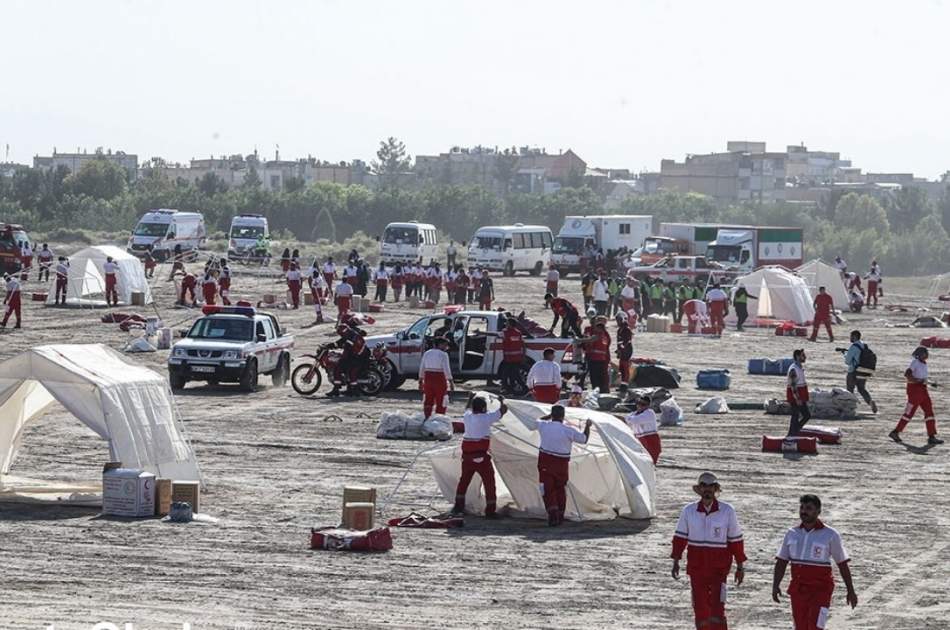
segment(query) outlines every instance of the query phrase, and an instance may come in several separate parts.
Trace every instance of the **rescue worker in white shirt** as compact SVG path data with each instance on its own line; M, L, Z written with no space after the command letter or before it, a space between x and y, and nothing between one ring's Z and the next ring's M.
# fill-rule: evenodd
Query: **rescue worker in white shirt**
M792 564L792 577L787 592L790 597L794 630L817 630L824 629L828 620L834 585L832 563L836 564L847 589L846 601L854 609L858 602L849 566L849 558L838 531L823 524L819 517L821 510L821 500L815 495L807 494L800 497L799 515L801 524L787 531L777 553L773 575L772 598L778 604L781 599L781 585L788 563Z
M546 293L556 297L558 296L558 289L560 274L555 264L551 264L546 278ZM549 308L546 304L545 309Z
M868 308L877 308L879 295L882 291L881 287L882 281L882 272L875 259L871 264L869 271L865 276L868 284L867 304Z
M354 293L353 286L347 282L342 282L337 285L336 292L336 303L338 311L337 322L343 321L348 314L352 304L352 297Z
M316 265L311 267L308 278L312 295L315 314L315 324L319 324L323 323L322 307L325 296L329 294L326 281L323 275Z
M454 244L454 240L451 239L446 251L447 255L447 268L454 268L456 264L457 250Z
M847 271L847 263L840 256L836 256L833 264L834 268L838 270L841 277L842 281L844 281Z
M114 262L113 258L109 256L103 266L103 271L105 275L105 293L106 301L108 306L118 306L117 281L117 276L119 269L119 265Z
M229 299L231 282L231 271L228 265L228 259L221 259L219 272L217 281L218 283L218 292L221 297L223 305L228 306L232 305Z
M894 430L890 432L889 437L897 443L901 443L900 433L904 430L919 408L923 411L928 438L928 445L933 446L944 444L943 440L937 437L937 430L933 407L928 388L928 371L927 360L930 356L927 348L921 346L915 349L911 363L905 371L907 401L904 412Z
M52 265L54 256L52 251L48 247L47 243L43 243L41 250L37 253L37 257L39 264L39 282L49 281L49 271Z
M457 488L453 514L464 514L466 494L471 481L476 473L481 477L485 495L485 517L491 519L497 517L496 510L495 473L490 452L490 439L492 425L498 422L508 410L503 397L499 396L500 406L496 412L487 412L487 399L483 396L476 396L474 391L470 396L466 410L463 417L464 431L462 442L461 476Z
M592 292L592 299L597 315L606 315L608 302L610 297L608 289L609 285L606 273L601 271L597 280L593 283Z
M322 269L323 276L327 284L328 291L333 291L333 284L336 277L336 269L332 257L328 257L326 262L323 264Z
M375 284L376 288L374 300L383 304L386 300L389 282L389 273L384 263L380 261L378 269L375 272Z
M449 346L449 339L443 336L435 339L436 347L426 351L421 358L419 370L419 386L424 395L423 400L424 418L429 418L433 412L433 408L437 414L445 414L447 410L447 394L449 390L454 391L454 384L447 350Z
M21 296L21 287L20 282L14 275L8 274L4 274L5 288L6 291L3 303L6 307L4 316L0 328L5 328L11 314L15 315L15 329L21 328L21 309L22 305Z
M54 305L60 305L60 297L62 297L62 304L66 305L66 299L68 282L69 266L68 260L65 256L60 256L55 271L55 276L56 282L55 284Z
M553 348L548 347L543 350L543 359L533 364L528 373L526 381L528 388L537 402L553 404L559 400L562 383L562 378L559 364L554 361L555 352Z
M548 526L558 526L563 523L566 506L566 486L569 480L569 464L573 443L586 444L590 435L591 420L587 419L583 433L563 423L564 419L565 409L562 405L552 405L550 416L544 416L537 421L536 429L540 435L540 440L538 462L539 480L548 517Z
M701 497L698 502L686 505L681 512L672 541L672 577L678 580L680 573L680 561L683 551L687 550L687 565L686 572L690 579L695 622L696 628L706 630L724 630L728 628L725 612L727 580L734 559L736 563L735 582L739 586L743 581L745 556L742 532L734 509L730 504L717 500L722 488L718 480L712 472L703 472L692 490Z
M787 401L791 406L791 413L789 422L788 437L797 436L811 418L810 410L808 406L809 394L804 369L806 358L804 349L795 349L793 353L793 363L789 368L787 375Z
M210 305L214 305L217 291L217 281L209 267L207 268L201 282L201 288L205 304Z
M635 410L626 416L625 421L631 428L640 443L652 458L654 464L656 464L662 449L658 430L656 414L652 408L652 399L644 394L637 399Z
M296 262L291 262L289 269L286 273L286 281L290 295L293 309L299 309L300 303L300 295L302 284L302 275Z

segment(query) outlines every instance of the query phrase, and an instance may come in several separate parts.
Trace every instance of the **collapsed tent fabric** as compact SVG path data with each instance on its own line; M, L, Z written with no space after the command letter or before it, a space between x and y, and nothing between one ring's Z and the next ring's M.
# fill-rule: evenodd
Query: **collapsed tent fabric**
M812 320L814 316L813 300L804 279L780 266L766 266L737 279L736 285L744 285L749 293L748 310L753 317L778 319L803 324ZM730 313L726 319L730 322L735 322L736 318L734 309L730 309ZM767 290L765 296L759 295ZM763 308L767 304L769 308Z
M826 291L832 298L835 309L848 310L850 302L849 297L840 273L837 269L819 259L814 259L796 268L795 272L803 278L809 290L812 300L818 293L818 288L822 286L826 287Z
M610 414L582 408L567 408L565 422L580 430L588 417L593 423L588 445L574 444L569 469L570 479L567 489L567 518L573 520L605 520L620 517L639 519L655 517L656 480L652 460L626 423ZM532 518L546 518L537 469L539 436L536 429L538 419L550 412L550 405L526 401L507 401L508 411L493 428L491 443L499 507L510 505L516 512ZM453 503L461 469L461 447L460 443L429 452L434 477L445 499ZM466 498L466 510L482 514L485 505L480 478L476 475L469 486ZM488 403L491 410L499 408L495 398Z
M24 428L45 413L54 402L59 402L64 408L108 443L110 460L122 462L124 467L146 470L164 478L201 481L195 456L183 433L166 380L158 373L124 359L119 353L101 344L86 345L50 345L36 347L0 364L0 484L16 458Z
M660 365L635 365L631 385L638 388L651 387L679 388L680 375L672 368Z
M69 258L69 268L66 303L72 306L105 306L105 282L103 266L109 256L118 266L116 288L120 304L131 304L131 294L135 292L144 294L145 304L150 304L152 300L149 284L145 277L143 265L137 258L117 247L109 245L87 247ZM55 273L51 273L46 305L55 304Z

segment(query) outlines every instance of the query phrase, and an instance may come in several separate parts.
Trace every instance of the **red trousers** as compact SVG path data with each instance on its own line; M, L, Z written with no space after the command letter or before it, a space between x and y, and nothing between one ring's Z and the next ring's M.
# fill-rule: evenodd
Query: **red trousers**
M425 418L429 418L432 414L434 407L437 414L445 414L447 410L447 406L445 401L448 389L448 384L444 374L441 372L425 372L423 378L423 388L424 398L423 405Z
M569 457L560 457L543 452L539 452L538 462L539 480L542 487L543 500L548 515L549 523L559 524L563 521L566 505L566 486L569 480Z
M217 295L216 285L212 283L202 283L202 289L203 297L206 304L211 305L215 305L216 293Z
M825 628L828 619L834 585L820 584L797 584L793 581L788 590L790 598L794 626L795 630L821 630Z
M725 329L725 322L724 318L725 312L725 304L721 301L714 301L709 304L709 308L711 325L715 330L717 334L721 334Z
M118 305L118 297L116 289L116 276L113 274L105 274L105 291L107 304L112 305Z
M496 511L496 502L495 475L491 457L487 450L477 452L463 452L461 474L456 493L456 506L464 507L465 498L470 482L476 473L481 477L486 499L485 515L491 514Z
M479 300L479 306L480 310L486 311L491 310L491 299L482 297Z
M338 296L337 298L338 318L341 319L346 316L350 309L351 303L351 296Z
M551 384L549 385L535 385L532 391L532 395L537 402L547 403L552 404L558 402L560 395L560 386Z
M907 396L907 401L904 413L901 417L896 428L898 433L904 430L919 408L923 411L927 432L929 436L936 435L936 423L931 399L926 385L922 383L909 383L906 388Z
M552 296L557 297L558 295L558 282L546 282L546 292L551 294Z
M221 297L223 305L232 305L229 299L230 285L230 278L221 278L218 282L218 292Z
M288 286L291 296L293 308L299 308L300 302L301 280L288 280L287 282Z
M638 440L645 449L651 456L654 464L656 464L661 451L661 445L659 433L646 434L648 435L637 436Z
M67 278L63 278L57 277L56 281L55 294L55 303L58 304L60 300L60 296L62 296L63 303L64 305L66 301L67 283Z
M873 303L874 307L878 305L878 282L869 280L868 283L868 292L867 303L869 307Z
M823 324L828 334L830 341L833 341L833 332L832 332L830 315L820 315L816 314L813 324L813 330L810 339L815 342L818 334L819 326Z
M16 322L16 326L20 326L21 322L21 294L18 290L10 296L7 303L4 317L2 321L2 325L5 326L11 314L15 315Z
M180 304L186 304L185 298L186 294L190 294L191 302L194 303L196 298L195 291L195 286L191 285L182 284L181 288L180 297Z
M324 272L323 275L328 287L328 291L332 291L334 278L334 274L332 273Z
M729 567L721 569L709 569L697 570L689 574L696 628L706 630L727 630L728 626L725 613L726 583L729 573Z
M618 366L620 374L621 382L628 385L631 378L631 361L628 359L618 359Z

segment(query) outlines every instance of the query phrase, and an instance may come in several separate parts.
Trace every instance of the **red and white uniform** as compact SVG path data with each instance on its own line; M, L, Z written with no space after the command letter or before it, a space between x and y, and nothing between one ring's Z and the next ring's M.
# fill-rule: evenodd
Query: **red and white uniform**
M728 305L728 296L721 288L713 288L707 293L706 300L709 306L711 325L715 329L717 334L721 334L725 328L725 315Z
M485 494L486 505L485 510L486 514L494 513L496 508L495 475L490 452L490 438L492 425L498 422L503 417L499 409L493 412L477 413L467 410L463 417L464 431L462 443L462 455L461 474L456 493L456 505L464 504L466 493L472 478L477 473L481 478Z
M810 339L814 341L817 337L819 325L823 324L829 336L829 339L833 341L833 334L831 326L831 316L833 304L833 299L829 293L820 293L816 295L814 302L815 314L813 322L813 331Z
M633 313L635 317L636 307L636 289L629 280L620 293L622 310L629 314Z
M117 276L119 269L119 265L113 261L106 261L103 265L103 271L105 275L105 291L107 304L114 305L118 305L118 296L116 288L117 284Z
M746 561L742 532L734 509L730 504L714 500L708 510L701 500L683 507L672 541L672 558L678 560L682 557L683 551L687 552L687 574L690 578L696 627L711 630L725 630L727 626L725 612L725 605L727 593L727 579L733 560L740 564Z
M794 394L797 393L798 397L802 404L806 404L809 399L809 393L806 380L804 367L798 363L793 363L789 368L787 375L787 387L786 395L787 401L791 404L796 404Z
M21 322L21 285L19 280L11 275L7 280L5 284L6 293L4 302L6 306L5 313L1 325L5 327L11 314L15 316L16 321L15 326L20 328Z
M302 282L302 276L298 268L291 268L286 275L286 279L292 302L294 309L299 308L300 302L300 294Z
M331 262L327 262L323 264L322 269L323 276L327 284L327 288L332 291L333 287L333 283L335 279L336 275L336 270L335 265Z
M502 337L503 363L508 363L521 364L524 358L525 352L524 337L520 330L513 326L505 328Z
M532 392L534 399L539 402L553 404L559 400L562 382L560 365L555 362L542 359L534 363L528 373L526 381L528 389Z
M62 303L65 304L69 270L69 265L65 262L58 262L55 271L56 281L55 286L55 304L60 304L60 296L62 296Z
M344 268L343 275L343 281L355 287L357 283L357 269L354 265L349 265Z
M354 293L353 287L350 283L343 282L338 285L336 289L336 303L338 311L338 318L340 319L347 314L351 307L353 293Z
M632 343L633 337L633 330L626 322L622 322L618 327L617 334L617 347L618 367L621 379L623 383L629 383L632 375L631 365L631 361L633 353L633 347Z
M625 421L631 428L637 438L653 459L655 465L661 452L661 445L656 414L652 408L647 407L644 411L635 411L626 416Z
M49 269L51 268L54 256L52 251L47 248L43 248L37 253L37 257L39 264L41 273L45 271L48 278Z
M186 304L185 300L186 294L190 294L191 302L194 303L196 298L195 292L197 285L197 279L192 273L186 273L182 279L179 300L181 304Z
M24 243L21 247L20 255L22 267L22 274L21 278L25 280L29 271L32 267L33 259L33 250L29 243Z
M934 436L937 432L933 407L926 382L908 382L906 386L907 401L904 412L901 417L896 428L897 433L901 433L919 409L923 411L928 436ZM913 358L908 368L913 378L925 381L928 377L928 367L926 362Z
M558 288L560 276L558 269L550 269L547 274L546 281L546 292L551 294L552 296L557 297L558 293Z
M708 315L707 306L704 301L697 299L686 300L683 306L683 313L687 316L688 329L688 333L693 334L699 332L699 327L708 321Z
M561 422L538 420L537 427L540 437L538 464L539 478L542 489L544 503L550 521L560 523L563 519L566 508L566 486L569 480L569 463L573 443L585 444L588 440L583 433Z
M877 306L879 294L879 289L882 279L880 267L873 264L868 273L865 277L868 282L868 305L870 306L872 303Z
M788 530L775 557L791 563L791 581L787 592L790 597L795 630L817 630L826 628L834 585L832 563L839 565L847 563L849 559L838 531L825 525L819 520L812 529L806 529L803 524Z
M223 265L220 269L217 282L218 284L218 293L220 294L223 305L230 305L231 303L229 299L231 282L231 270L227 265Z
M432 348L423 354L420 362L419 375L419 382L424 394L423 404L425 418L431 417L434 407L437 414L445 414L447 409L447 399L448 385L452 379L451 369L448 354L437 348Z
M201 286L204 302L209 305L214 305L217 292L217 282L213 275L209 273L204 276L201 283Z

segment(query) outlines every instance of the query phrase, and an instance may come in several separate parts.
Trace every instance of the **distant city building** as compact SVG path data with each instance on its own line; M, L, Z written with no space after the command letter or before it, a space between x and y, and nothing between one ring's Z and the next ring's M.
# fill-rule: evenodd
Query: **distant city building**
M110 149L106 151L99 150L89 153L85 151L73 153L60 153L54 150L51 156L34 156L33 167L45 171L54 170L64 165L71 173L75 173L85 164L94 160L103 160L118 165L126 171L130 180L134 180L137 176L138 168L138 155L118 151L114 152Z
M27 165L10 162L0 162L0 177L12 178L17 171L27 169L30 167Z
M661 160L660 179L660 188L685 193L698 193L724 201L746 201L769 202L785 199L786 167L787 154L783 153L767 153L764 142L731 141L727 143L727 152L688 156L682 163L669 159Z

